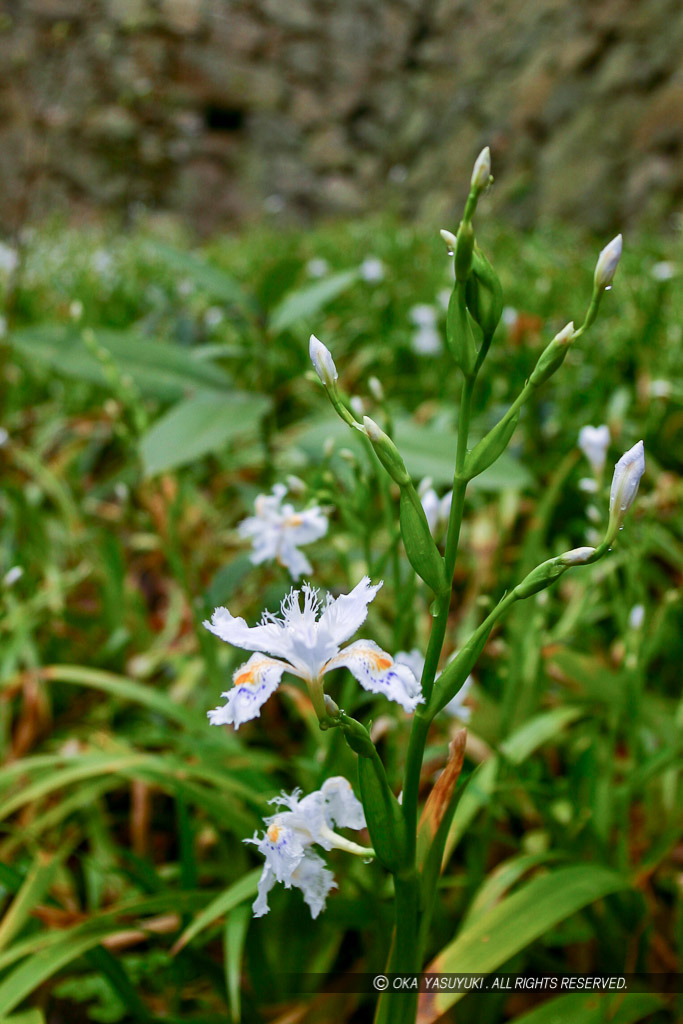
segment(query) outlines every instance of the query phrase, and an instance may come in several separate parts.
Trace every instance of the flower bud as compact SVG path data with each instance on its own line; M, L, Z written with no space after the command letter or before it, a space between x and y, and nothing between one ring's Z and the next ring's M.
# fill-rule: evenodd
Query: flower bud
M363 417L363 427L380 461L395 482L402 486L412 482L400 454L394 443L381 429L375 421L367 416Z
M410 484L401 487L399 510L399 517L401 532L407 557L414 570L437 595L447 593L450 588L446 575L443 560L434 541L426 514L415 488Z
M329 716L333 718L338 718L340 713L340 709L336 703L328 694L324 694L324 700L325 708Z
M463 220L458 231L457 242L455 253L455 275L457 281L466 281L471 272L474 246L474 233L471 222Z
M489 147L487 146L480 153L474 165L471 181L471 187L473 191L481 192L488 185L491 175L491 160Z
M563 363L575 333L574 323L570 322L553 339L542 353L529 379L530 384L535 387L539 387L552 376Z
M449 256L453 256L457 245L457 238L455 234L445 229L441 229L440 232L441 237L446 245Z
M568 567L563 561L563 556L559 556L547 560L534 568L514 589L515 596L519 599L525 599L547 588L560 576L565 572Z
M607 534L612 538L623 521L626 513L631 506L636 496L641 478L645 470L644 449L644 441L640 440L620 458L615 467L610 494L610 522Z
M503 300L502 289L498 277L490 263L481 251L475 246L472 269L466 284L466 304L469 312L482 329L485 345L489 344L500 320L503 308Z
M584 546L566 552L560 556L560 560L564 566L569 567L586 564L590 561L596 550L594 547Z
M622 236L620 233L600 252L595 269L594 280L595 289L603 290L611 286L622 252Z
M315 335L311 335L309 345L309 354L314 367L322 383L328 388L333 387L338 375L332 356L327 348Z
M477 358L477 346L472 328L479 329L466 306L465 288L464 283L458 281L451 295L447 313L446 330L448 345L455 362L466 376L472 375L475 367Z

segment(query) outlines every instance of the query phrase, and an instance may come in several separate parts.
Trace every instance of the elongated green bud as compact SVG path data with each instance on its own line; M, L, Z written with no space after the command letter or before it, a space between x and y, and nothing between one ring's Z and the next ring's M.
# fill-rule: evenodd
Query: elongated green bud
M498 276L484 254L475 247L472 271L466 283L466 304L470 313L482 330L485 345L488 345L499 323L503 307L503 297L502 288Z
M471 273L474 247L474 232L470 221L462 221L458 230L456 242L455 255L455 277L458 282L465 282Z
M309 342L309 354L314 368L318 376L325 387L329 398L336 412L349 426L356 426L352 413L345 406L338 388L338 373L331 354L327 348L315 335L311 335Z
M522 599L529 597L547 588L568 569L575 566L587 564L594 560L596 549L592 547L579 547L571 550L542 563L532 570L522 582L515 587L513 592L517 598Z
M388 783L382 763L375 750L374 757L359 757L358 766L360 793L372 845L378 861L393 874L407 867L408 857L408 848L404 818L399 804Z
M622 254L622 235L618 234L600 253L596 265L594 275L594 288L602 291L611 286Z
M394 480L402 487L412 482L398 450L393 441L381 429L376 422L368 416L364 416L363 421L364 430L372 445L374 450L383 466Z
M480 627L470 638L454 659L446 665L442 673L438 678L435 685L436 699L436 713L452 700L464 684L482 653L493 625L487 628Z
M553 339L542 353L529 379L530 384L535 387L539 387L552 376L563 363L575 334L574 322L570 322Z
M361 723L341 711L338 714L340 725L346 741L351 749L362 758L372 758L377 756L375 748L368 731Z
M456 282L449 303L447 315L447 341L455 362L466 376L472 376L476 364L477 354L477 348L473 330L474 322L467 309L466 304L464 283Z
M475 162L471 178L471 189L478 194L488 186L491 180L491 164L490 149L487 145L481 152Z
M443 561L431 533L425 513L417 492L412 484L401 487L399 512L401 532L407 556L414 570L437 595L446 593L449 588Z
M464 475L469 480L480 474L495 462L506 449L519 421L519 410L513 415L509 418L503 417L492 429L475 447L468 455L465 464Z

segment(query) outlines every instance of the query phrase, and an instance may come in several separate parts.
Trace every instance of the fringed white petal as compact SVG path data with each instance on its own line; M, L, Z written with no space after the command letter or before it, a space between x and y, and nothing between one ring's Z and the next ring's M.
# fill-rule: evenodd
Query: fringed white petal
M324 810L326 822L329 827L350 828L358 830L365 827L366 821L362 805L355 795L351 786L347 779L341 776L337 776L327 779L323 784L320 791L324 799Z
M241 724L258 716L262 706L279 685L283 672L290 668L285 663L269 658L260 653L254 653L250 659L236 670L233 677L234 687L221 695L228 699L225 705L208 712L210 723L214 725L226 724L231 725L238 729Z
M341 595L335 599L329 599L320 617L319 624L320 631L329 634L333 641L338 645L349 639L360 627L367 617L367 607L382 586L382 581L374 586L370 584L370 579L366 575L348 595Z
M408 665L397 662L374 642L369 640L360 640L349 646L329 661L324 669L325 673L337 667L346 666L362 686L369 691L382 694L389 699L397 702L408 712L413 712L418 704L424 702L419 683Z
M337 887L333 874L326 866L322 858L311 850L307 850L304 857L292 875L292 884L299 888L303 893L305 901L310 908L312 919L316 918L325 906L327 896L332 889Z
M252 905L253 915L257 918L263 916L269 912L269 908L267 900L268 894L275 884L276 879L272 870L268 862L265 862L262 874L258 884L258 894L256 899Z
M204 627L226 642L249 651L263 652L278 657L286 657L290 646L287 635L281 624L276 621L267 622L250 628L242 617L233 617L227 608L219 607L214 611L211 620L203 623Z

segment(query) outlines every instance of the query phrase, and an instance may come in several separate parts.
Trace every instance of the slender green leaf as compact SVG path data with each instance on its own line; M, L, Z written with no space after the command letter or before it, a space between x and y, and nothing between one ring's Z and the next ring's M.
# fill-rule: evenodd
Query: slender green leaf
M463 928L481 914L489 910L531 869L558 857L558 853L544 852L537 854L523 854L510 859L497 866L488 876L476 894L462 923Z
M48 947L35 953L20 965L0 983L0 1016L11 1011L46 980L65 966L99 944L105 936L119 930L121 926L114 926L109 923L95 926L84 932L76 929L64 932L59 941Z
M43 1012L38 1009L31 1009L18 1014L14 1014L9 1017L4 1017L0 1020L0 1024L45 1024L45 1018Z
M550 1000L514 1019L510 1024L592 1024L632 1024L655 1012L663 1003L659 996L649 993L600 994L593 992L572 992Z
M50 665L41 671L44 678L50 681L83 686L99 690L125 701L142 705L185 727L189 724L205 724L205 717L197 714L194 710L175 703L164 693L149 684L145 684L105 671L82 666L60 665Z
M173 947L175 954L196 937L200 932L243 902L255 896L259 879L261 875L261 869L254 869L212 900L195 918L182 934Z
M499 749L509 761L515 764L520 764L544 743L553 738L567 726L587 713L584 709L577 707L563 707L541 713L525 723L514 733L499 745Z
M213 453L220 452L238 437L256 433L261 419L269 407L269 399L263 395L235 392L220 394L204 392L178 404L153 424L141 442L141 453L147 476L169 471Z
M52 883L57 869L67 851L66 848L62 853L50 854L39 852L22 885L0 923L0 950L4 948L22 928L34 907L42 900Z
M224 933L224 962L226 981L231 1017L234 1024L239 1024L241 1017L241 979L243 954L247 931L252 915L251 907L245 904L231 911L226 921Z
M496 784L499 765L498 757L494 756L479 765L468 779L455 811L445 846L443 862L445 864L479 810L489 803Z
M459 973L488 973L495 970L549 930L587 905L630 885L626 878L596 864L565 867L537 877L469 923L448 946L441 951L427 969L432 972ZM420 1024L426 1024L437 1019L465 993L440 992L426 995L421 1001Z

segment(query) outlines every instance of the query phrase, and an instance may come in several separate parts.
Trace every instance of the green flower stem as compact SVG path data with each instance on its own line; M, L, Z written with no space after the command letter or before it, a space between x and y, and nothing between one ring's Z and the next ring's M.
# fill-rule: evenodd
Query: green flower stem
M387 967L388 973L415 974L420 972L422 964L422 947L415 939L420 931L421 903L420 878L414 869L406 873L394 876L395 894L395 916L396 924L392 949ZM405 991L387 991L379 999L373 1024L413 1024L416 1018L418 993Z
M416 830L420 773L428 731L432 716L427 714L446 631L450 606L451 587L459 541L467 482L461 475L465 463L470 422L474 377L466 377L463 384L459 414L454 487L446 539L445 570L449 586L448 591L436 599L436 610L428 643L421 683L426 704L418 706L415 714L409 742L404 781L403 810L413 859Z

